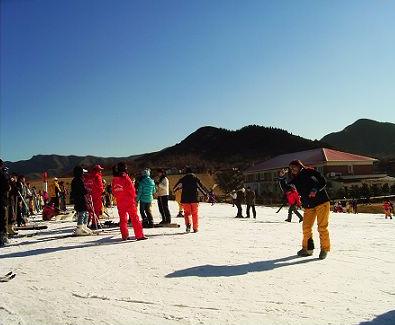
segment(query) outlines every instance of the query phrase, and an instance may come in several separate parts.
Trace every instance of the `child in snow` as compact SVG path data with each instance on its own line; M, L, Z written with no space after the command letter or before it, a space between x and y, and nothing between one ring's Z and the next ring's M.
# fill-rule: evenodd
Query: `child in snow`
M290 185L287 189L285 193L286 195L287 201L289 205L288 214L288 218L284 220L287 222L291 222L292 218L292 213L295 213L299 218L299 223L303 221L303 217L298 210L301 206L301 202L299 194L294 185Z
M144 236L141 222L137 214L136 199L136 194L134 185L127 173L127 165L123 161L114 166L113 170L112 192L117 201L117 207L120 220L120 229L122 237L122 240L129 240L128 221L127 215L128 215L133 227L136 240L143 240L148 238Z
M175 201L177 202L179 208L178 211L177 218L184 218L183 211L183 209L181 201L181 196L182 192L181 187L178 187L178 188L174 190L175 197Z
M385 215L385 219L387 219L388 216L391 220L392 219L391 206L391 204L389 200L386 200L383 205Z

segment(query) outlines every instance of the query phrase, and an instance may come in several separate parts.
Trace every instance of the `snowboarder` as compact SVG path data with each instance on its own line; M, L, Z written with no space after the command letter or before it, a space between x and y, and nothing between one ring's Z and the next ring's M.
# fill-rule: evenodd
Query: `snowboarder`
M318 229L320 236L320 242L321 250L319 256L320 259L325 259L330 249L330 240L328 228L328 224L330 209L330 200L325 188L326 186L326 180L319 172L311 168L306 167L300 160L294 160L289 163L289 169L291 174L291 178L288 182L285 178L288 169L282 169L279 174L280 187L285 188L292 183L295 186L301 197L301 202L304 209L303 224L303 234L302 249L297 252L298 256L310 256L313 254L314 244L312 230L312 226L317 218Z
M88 219L88 207L90 198L88 198L89 192L84 183L84 173L88 172L80 166L75 166L73 172L74 177L71 183L71 191L70 195L73 200L74 204L74 208L77 214L77 227L75 231L75 235L80 236L91 235L92 231L87 227Z
M159 174L159 178L157 182L156 181L157 189L157 199L160 215L161 213L162 220L159 224L170 224L171 222L171 217L168 205L169 189L169 181L167 177L166 172L163 168L158 170Z
M132 224L136 240L143 240L148 238L144 236L142 225L138 215L137 216L136 197L135 187L127 172L127 166L125 162L120 162L115 166L113 168L112 193L116 197L118 213L120 218L120 229L122 237L122 240L129 240L128 223L127 215Z
M186 175L181 178L173 187L173 191L175 191L180 187L182 187L181 200L184 212L184 217L186 228L186 232L190 232L191 228L191 214L192 216L192 225L194 233L198 232L199 227L198 212L198 207L199 203L198 196L198 189L203 195L207 196L207 190L201 182L199 178L195 175L190 167L187 167L185 171Z
M253 214L253 218L256 219L256 215L255 202L256 198L255 191L253 190L249 187L247 187L246 194L246 203L247 207L246 208L246 212L247 218L250 218L250 209L251 209Z
M142 177L139 182L137 196L137 202L140 202L140 213L143 220L143 228L153 228L154 224L153 217L151 211L151 207L153 200L153 196L156 191L156 187L154 182L150 176L150 169L147 168L142 171Z

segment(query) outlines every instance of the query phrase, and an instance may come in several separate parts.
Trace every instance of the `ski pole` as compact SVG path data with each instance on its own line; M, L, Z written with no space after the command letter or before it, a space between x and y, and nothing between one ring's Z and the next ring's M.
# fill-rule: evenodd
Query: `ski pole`
M277 213L279 213L281 209L285 206L285 204L284 202L276 212Z

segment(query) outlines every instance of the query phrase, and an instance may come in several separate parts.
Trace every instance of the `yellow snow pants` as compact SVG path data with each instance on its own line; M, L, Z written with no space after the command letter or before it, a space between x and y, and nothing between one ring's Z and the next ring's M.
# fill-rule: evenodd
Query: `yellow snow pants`
M326 202L313 208L306 208L304 212L303 223L303 239L302 246L304 249L308 249L308 240L313 237L312 228L317 217L318 230L320 238L320 244L321 250L328 252L330 251L330 240L328 228L328 223L330 211L330 202Z

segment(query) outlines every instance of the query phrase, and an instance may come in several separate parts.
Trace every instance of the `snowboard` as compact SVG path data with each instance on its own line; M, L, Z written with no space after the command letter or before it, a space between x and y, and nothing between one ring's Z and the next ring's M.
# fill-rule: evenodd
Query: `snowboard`
M154 228L179 228L180 226L180 225L175 223L165 224L161 224L157 223L159 224L154 224Z
M49 227L46 225L29 224L27 225L19 226L15 227L15 230L39 230L46 229Z

